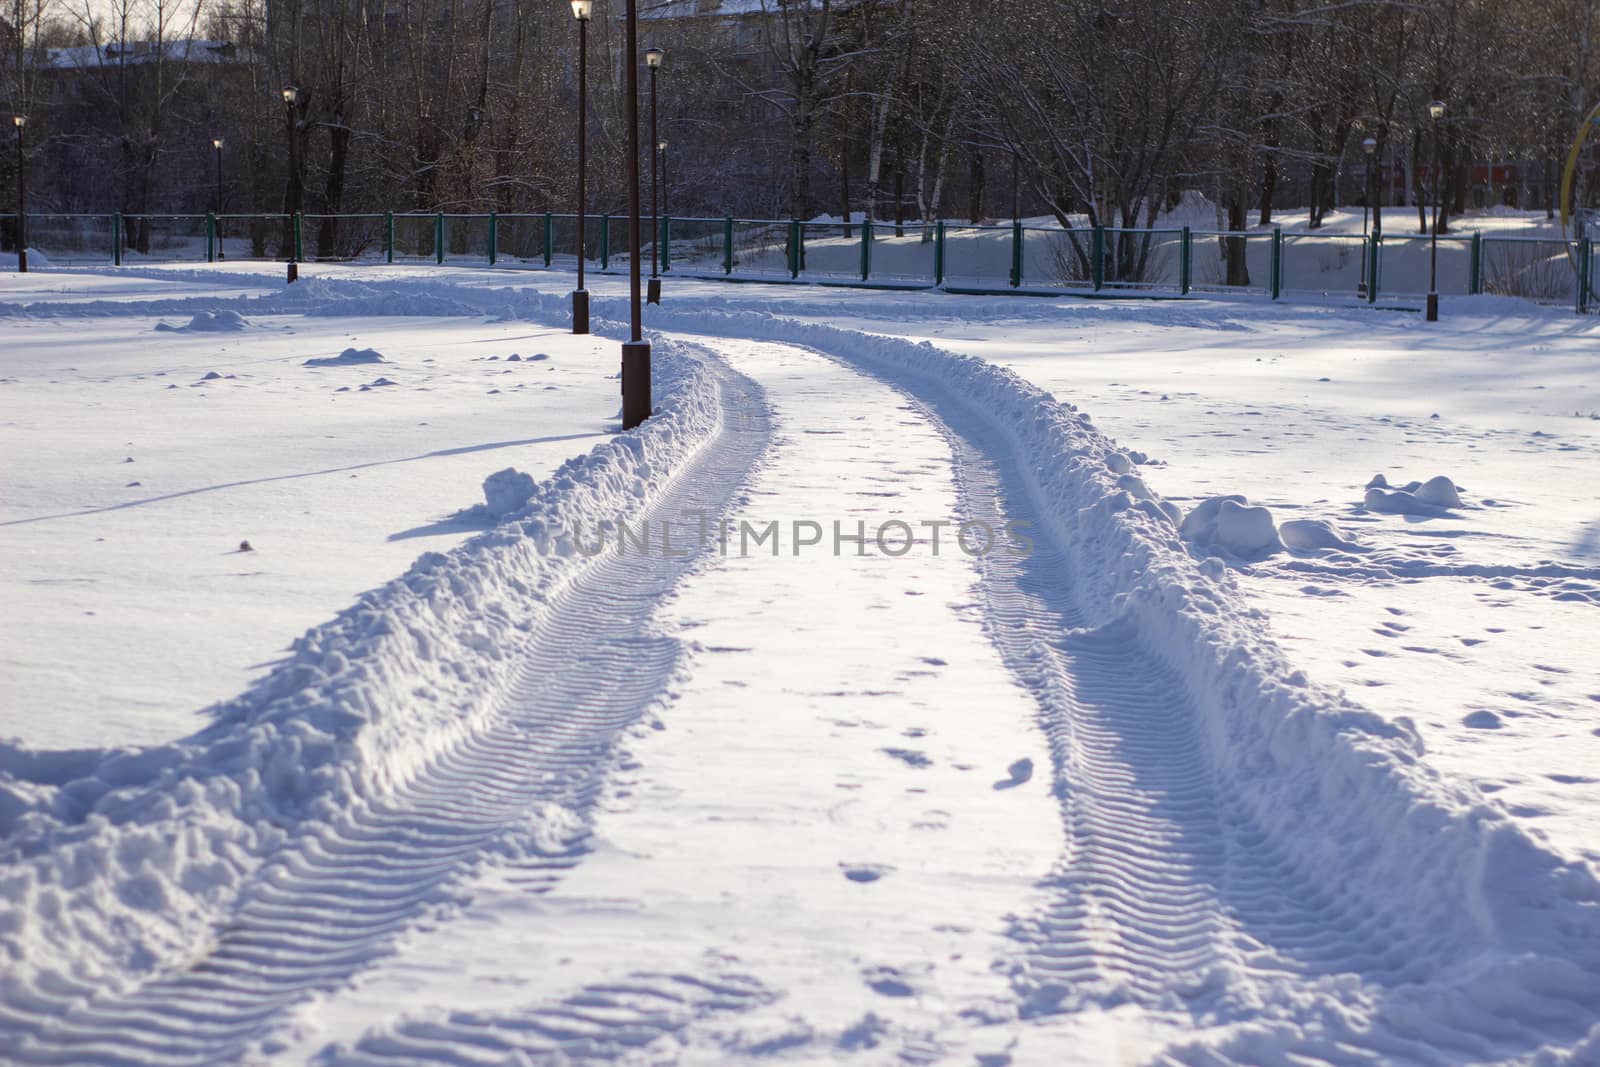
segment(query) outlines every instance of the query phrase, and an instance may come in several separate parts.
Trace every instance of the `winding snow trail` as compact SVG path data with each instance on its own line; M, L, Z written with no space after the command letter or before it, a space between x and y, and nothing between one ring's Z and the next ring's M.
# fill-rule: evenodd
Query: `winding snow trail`
M230 923L182 969L120 996L60 987L0 1007L0 1054L17 1063L181 1064L262 1059L349 1064L734 1060L1027 1063L1311 1064L1520 1062L1551 1046L1596 1048L1594 945L1579 945L1568 958L1483 951L1453 912L1423 923L1355 876L1346 885L1303 859L1351 844L1297 850L1245 800L1251 786L1219 752L1200 704L1232 696L1193 692L1134 612L1108 609L1041 506L1040 465L982 406L984 401L860 359L783 342L696 337L721 388L724 429L628 524L647 544L618 540L568 583L526 645L486 724L385 800L295 840L250 882ZM1320 835L1344 796L1388 772L1377 759L1306 783L1301 834ZM730 523L727 546L696 536L702 515ZM988 530L985 552L962 551L960 523Z

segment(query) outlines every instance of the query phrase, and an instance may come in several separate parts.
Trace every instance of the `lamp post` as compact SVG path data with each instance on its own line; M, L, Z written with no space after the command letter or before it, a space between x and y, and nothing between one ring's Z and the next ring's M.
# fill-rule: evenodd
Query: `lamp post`
M18 190L16 236L19 273L26 273L28 269L27 260L26 212L26 177L24 143L24 130L27 120L26 115L14 114L13 119L16 135Z
M662 139L657 145L660 162L661 215L670 219L670 208L668 202L669 174L667 153L668 147L668 141Z
M1357 291L1359 296L1365 296L1367 292L1368 221L1369 211L1373 201L1373 161L1378 142L1372 137L1368 137L1361 142L1365 160L1363 206L1363 249L1361 270Z
M1437 267L1437 239L1440 220L1439 186L1440 152L1438 125L1447 107L1442 101L1434 100L1427 106L1431 121L1433 146L1432 177L1433 222L1431 229L1430 268L1430 284L1426 308L1426 321L1433 322L1438 320L1438 295L1436 287Z
M286 242L290 253L286 272L287 282L292 283L298 279L298 250L295 231L296 219L300 211L302 193L298 160L298 145L296 111L300 96L297 86L290 85L283 88L282 95L286 110L286 120L289 174L285 196L286 224Z
M648 303L660 305L661 287L658 266L658 246L660 238L660 224L658 210L657 154L653 151L651 162L651 208L652 230L651 244L652 258L651 274L648 286ZM664 53L661 49L653 47L644 52L650 75L650 137L652 145L660 144L657 137L657 73L664 59Z
M215 157L215 170L216 192L215 200L216 238L216 260L224 260L223 241L223 227L222 223L223 203L222 154L224 142L220 137L212 140Z
M572 295L573 309L573 334L589 334L589 296L585 286L586 223L586 79L587 27L592 14L592 0L570 0L572 11L579 28L578 120L577 129L578 148L577 247L577 285Z
M642 311L640 301L640 222L638 97L637 0L626 0L625 37L626 102L625 115L628 131L627 176L629 211L630 340L622 345L621 387L624 431L635 428L648 418L651 410L651 348L642 336Z

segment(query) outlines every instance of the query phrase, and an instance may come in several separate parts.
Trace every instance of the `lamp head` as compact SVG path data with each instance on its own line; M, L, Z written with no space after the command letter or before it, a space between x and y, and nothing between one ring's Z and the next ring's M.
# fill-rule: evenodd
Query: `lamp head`
M1362 147L1364 152L1367 156L1371 156L1375 153L1377 146L1377 142L1373 137L1368 137L1362 141Z
M652 47L646 50L645 55L646 63L649 68L654 69L661 67L664 57L664 51L659 48Z
M27 124L27 116L20 114L13 114L13 125L20 130Z
M290 85L283 88L282 92L282 96L286 106L293 107L297 102L299 94L297 87Z
M1429 103L1428 107L1428 111L1431 118L1436 121L1444 115L1446 107L1445 102L1436 100Z
M658 143L658 150L662 152L666 151L668 147L668 141L663 140Z
M574 17L581 22L586 22L591 19L592 11L592 0L570 0L570 4Z
M224 140L217 138L212 140L213 149L221 150L224 144Z

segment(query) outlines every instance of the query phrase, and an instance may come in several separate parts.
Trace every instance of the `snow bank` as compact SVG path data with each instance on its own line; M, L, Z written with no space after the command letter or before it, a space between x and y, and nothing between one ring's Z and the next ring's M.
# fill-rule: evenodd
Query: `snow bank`
M658 414L641 427L564 464L543 482L519 485L516 515L448 554L426 553L402 576L363 595L351 608L296 640L285 661L238 698L210 709L212 724L186 740L150 749L78 753L33 753L0 744L0 961L0 1003L27 1003L37 988L66 989L90 982L111 992L191 954L228 915L244 882L274 850L412 779L430 760L479 726L517 650L560 588L585 562L564 534L634 510L713 437L721 421L716 379L678 346L659 343L654 351Z
M1444 779L1420 761L1421 742L1408 720L1390 723L1337 692L1312 685L1275 644L1265 614L1251 606L1225 568L1193 560L1165 508L1125 484L1127 458L1084 414L1006 369L920 343L765 315L652 308L650 324L695 333L777 340L811 346L897 382L941 408L986 424L1013 444L1049 533L1074 562L1083 613L1090 619L1133 625L1141 642L1180 677L1194 700L1209 765L1226 792L1282 855L1287 870L1341 898L1352 898L1433 947L1428 965L1468 1000L1425 1006L1427 1012L1459 1012L1487 989L1536 1003L1556 996L1593 1007L1600 982L1600 884L1586 866L1562 859L1467 786ZM1263 545L1271 522L1236 499L1214 509L1224 536Z

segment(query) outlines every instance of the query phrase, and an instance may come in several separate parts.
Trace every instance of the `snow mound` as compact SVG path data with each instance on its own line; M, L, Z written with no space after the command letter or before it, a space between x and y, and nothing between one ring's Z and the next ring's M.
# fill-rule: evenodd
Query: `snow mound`
M1342 531L1331 523L1321 520L1300 519L1286 521L1278 525L1279 538L1287 549L1306 551L1331 549L1345 551L1365 551L1364 547L1351 539Z
M1436 515L1447 509L1463 507L1458 486L1446 476L1436 476L1425 482L1412 481L1401 487L1391 487L1384 475L1378 474L1368 483L1364 497L1364 506L1371 511L1388 514Z
M1207 499L1191 511L1182 521L1179 530L1181 538L1206 547L1220 549L1230 555L1242 559L1255 559L1284 548L1269 508L1249 505L1245 496L1227 495Z
M310 367L326 367L386 363L386 359L377 351L371 348L361 349L350 347L342 351L338 356L308 359L302 365Z
M50 269L54 267L54 263L40 250L30 247L27 252L30 269ZM7 269L14 270L18 264L18 255L14 252L0 252L0 269Z
M484 481L485 507L490 517L498 520L523 508L536 492L536 484L531 475L513 468L507 468L489 475Z
M186 326L176 327L166 323L160 323L154 328L158 331L171 332L221 333L244 331L251 325L236 311L228 309L213 311L202 311L194 314Z

